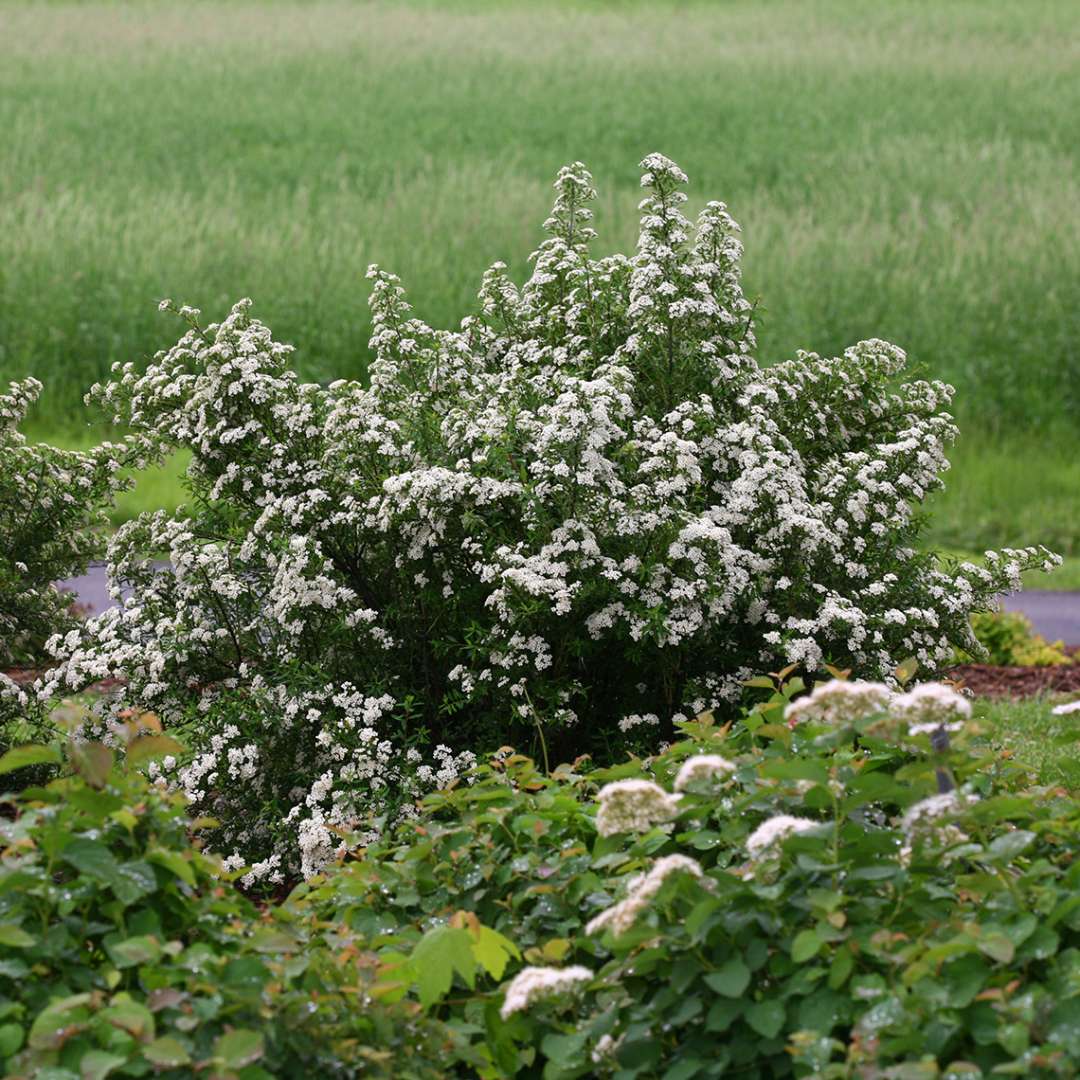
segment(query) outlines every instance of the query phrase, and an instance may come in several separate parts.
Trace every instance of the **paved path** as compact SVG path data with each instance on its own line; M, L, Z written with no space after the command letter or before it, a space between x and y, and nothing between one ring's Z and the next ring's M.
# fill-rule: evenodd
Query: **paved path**
M1032 622L1037 632L1052 641L1061 640L1070 645L1080 645L1080 592L1048 591L1031 590L1005 599L1006 609L1024 612ZM65 583L94 614L112 605L106 587L104 567L94 565L87 574Z
M1037 631L1050 641L1062 640L1066 645L1080 645L1080 593L1076 592L1041 590L1031 590L1005 598L1005 609L1022 612L1029 618Z

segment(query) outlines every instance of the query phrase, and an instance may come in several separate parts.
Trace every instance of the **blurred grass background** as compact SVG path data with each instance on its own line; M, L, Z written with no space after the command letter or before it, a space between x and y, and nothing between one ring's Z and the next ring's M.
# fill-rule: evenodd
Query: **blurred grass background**
M723 198L744 226L746 290L762 297L761 357L774 361L801 347L832 353L863 337L884 336L906 348L917 372L954 381L962 430L947 493L933 499L932 539L957 550L1041 542L1080 556L1080 175L1080 9L1074 0L901 0L886 4L861 0L538 0L390 2L39 2L8 0L0 15L0 379L32 374L46 382L35 434L71 443L89 438L80 394L116 360L142 360L176 339L180 325L155 309L163 295L200 307L213 319L246 294L280 339L296 342L301 370L317 379L363 374L367 359L366 265L374 260L401 274L421 318L451 326L471 309L483 268L501 258L521 277L551 201L550 182L561 163L582 158L598 179L598 251L632 248L636 237L637 161L654 148L676 159L691 176L691 211L711 197ZM179 498L178 467L144 478L121 514Z

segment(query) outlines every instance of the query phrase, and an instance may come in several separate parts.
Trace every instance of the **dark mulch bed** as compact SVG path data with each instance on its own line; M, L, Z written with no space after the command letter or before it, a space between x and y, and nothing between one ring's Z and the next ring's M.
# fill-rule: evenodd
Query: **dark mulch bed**
M971 664L959 666L949 671L949 677L969 689L977 696L1020 698L1046 693L1080 692L1080 662L1069 665L1050 667L1010 667L985 664Z

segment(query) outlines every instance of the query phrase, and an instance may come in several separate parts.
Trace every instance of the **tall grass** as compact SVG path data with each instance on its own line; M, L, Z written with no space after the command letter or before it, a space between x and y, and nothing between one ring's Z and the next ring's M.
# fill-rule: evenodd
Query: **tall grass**
M390 2L140 3L5 3L0 15L0 378L33 373L49 386L39 416L53 428L72 428L79 394L115 360L141 359L171 340L179 329L156 313L156 300L168 295L218 315L238 296L251 295L278 335L299 344L298 364L315 379L363 373L367 358L363 271L374 260L402 274L422 317L449 325L470 309L482 269L499 257L524 275L558 165L578 157L591 165L601 189L600 248L628 248L636 235L637 159L657 148L690 172L693 198L723 197L746 227L748 291L763 298L762 354L777 359L802 346L832 352L861 337L883 335L903 345L926 373L953 379L977 468L992 449L1006 463L1041 430L1059 448L1080 419L1080 195L1076 45L1080 14L1073 0L872 3L853 0L728 0L710 3ZM954 500L961 542L1013 539L1017 522L973 497ZM1024 496L1047 478L1041 469L1012 492ZM1074 475L1066 470L1043 490L1047 500ZM1076 551L1080 520L1061 527Z

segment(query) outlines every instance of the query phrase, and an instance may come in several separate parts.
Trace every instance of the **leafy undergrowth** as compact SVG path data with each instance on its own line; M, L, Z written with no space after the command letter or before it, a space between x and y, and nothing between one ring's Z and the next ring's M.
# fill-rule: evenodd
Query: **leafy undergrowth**
M764 700L734 725L718 725L709 714L682 725L682 739L655 758L591 772L583 759L545 777L529 759L505 750L466 781L426 797L418 817L270 907L253 906L191 841L182 806L140 776L141 761L177 749L147 720L130 720L131 749L116 764L104 746L71 744L62 767L56 748L12 750L0 767L60 767L67 775L14 796L0 864L0 1047L10 1076L299 1076L637 1076L884 1077L1074 1076L1080 1055L1080 803L1061 786L1040 786L1009 756L985 749L985 714L943 688L919 689L891 701L873 684L829 683L794 707L795 683L765 691Z
M298 921L287 909L260 910L220 876L220 862L200 852L181 798L151 788L136 769L141 761L177 747L163 735L140 734L120 765L102 744L69 744L64 761L67 776L21 792L0 824L0 1062L8 1079L38 1077L60 1080L131 1076L296 1077L325 1072L329 1076L439 1077L452 1033L424 1015L416 1003L382 1004L371 992L377 974L360 939L345 925ZM10 781L61 762L58 748L30 746L9 751L0 764Z

